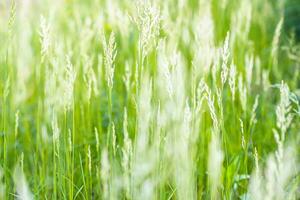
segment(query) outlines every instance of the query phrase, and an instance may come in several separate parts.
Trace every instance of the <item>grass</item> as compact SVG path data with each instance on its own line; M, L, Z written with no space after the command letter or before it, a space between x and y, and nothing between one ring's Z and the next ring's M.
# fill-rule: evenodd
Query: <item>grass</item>
M9 0L0 3L0 95L0 120L0 199L202 199L299 199L300 115L300 59L299 29L295 14L300 6L296 1L247 0L243 1L226 0L140 1L76 0L28 1Z

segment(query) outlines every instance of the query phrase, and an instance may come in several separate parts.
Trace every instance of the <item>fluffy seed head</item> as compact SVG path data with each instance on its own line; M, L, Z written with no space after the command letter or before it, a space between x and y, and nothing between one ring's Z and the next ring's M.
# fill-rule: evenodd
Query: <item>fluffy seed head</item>
M114 32L111 32L108 43L106 41L105 36L102 41L104 50L104 57L105 73L105 77L107 84L108 87L111 88L113 87L113 82L115 66L115 59L117 54L116 47L115 37Z

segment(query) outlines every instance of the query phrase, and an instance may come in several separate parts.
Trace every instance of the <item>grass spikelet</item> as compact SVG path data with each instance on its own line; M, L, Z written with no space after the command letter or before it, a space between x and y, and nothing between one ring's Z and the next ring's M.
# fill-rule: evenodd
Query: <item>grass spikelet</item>
M280 129L281 133L282 140L284 140L285 136L285 134L292 120L292 116L290 113L291 109L289 93L289 88L286 83L285 84L282 80L279 90L280 88L280 101L277 107L276 108L276 115L277 119L276 123L278 128Z
M115 69L115 64L114 64L117 53L116 49L115 36L114 32L113 31L110 35L108 42L107 43L105 37L102 42L104 50L104 58L105 72L105 77L107 84L107 85L111 90L113 86L114 71Z
M208 172L210 183L211 198L213 199L218 198L218 189L221 184L221 182L220 177L221 179L222 166L223 158L224 158L222 150L220 145L220 141L218 138L217 134L213 132L211 141L209 146L208 167Z
M222 64L221 69L222 69L221 73L221 77L222 87L223 87L227 79L228 73L228 60L230 55L229 46L229 38L230 36L229 31L226 36L222 50Z
M42 62L43 62L49 51L51 42L50 37L50 27L46 20L44 16L41 16L40 21L40 31L39 31L41 47L41 57Z
M236 83L236 75L237 77L236 66L232 63L231 63L229 75L229 84L232 97L232 101L236 100L235 99Z
M15 171L14 172L14 182L16 186L16 190L17 194L16 195L16 199L21 200L32 200L33 198L33 196L29 188L23 171L20 167L16 167Z
M106 149L103 149L101 155L101 178L103 185L102 192L103 190L103 199L110 199L110 190L111 192L110 185L110 181L109 183L110 177L110 173L111 168L108 157L108 153Z

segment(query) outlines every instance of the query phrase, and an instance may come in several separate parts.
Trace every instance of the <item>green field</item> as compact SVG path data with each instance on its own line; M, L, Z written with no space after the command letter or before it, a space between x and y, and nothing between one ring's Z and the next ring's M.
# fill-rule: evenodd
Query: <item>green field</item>
M157 200L230 199L253 200L300 200L300 0L77 0L1 0L0 7L0 200L62 199Z

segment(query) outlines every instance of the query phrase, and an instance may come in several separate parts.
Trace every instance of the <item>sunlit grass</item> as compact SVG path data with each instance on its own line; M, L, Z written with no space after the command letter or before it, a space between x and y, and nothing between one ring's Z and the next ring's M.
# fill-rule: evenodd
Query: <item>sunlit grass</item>
M0 199L205 199L299 199L300 115L300 79L299 75L300 67L299 25L293 22L300 4L293 1L249 0L238 1L230 0L163 0L140 1L94 0L71 0L59 1L11 0L0 2L0 120Z

